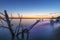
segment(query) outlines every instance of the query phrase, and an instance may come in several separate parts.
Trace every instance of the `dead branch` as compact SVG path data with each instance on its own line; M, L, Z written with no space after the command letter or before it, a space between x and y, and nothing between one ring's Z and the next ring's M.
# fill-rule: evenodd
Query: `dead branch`
M4 14L0 12L1 15L6 16Z
M14 35L14 30L12 28L11 23L9 19L9 17L6 10L4 10L6 21L6 22L8 25L8 27L12 37L12 40L13 40L15 33Z
M0 20L1 19L6 22L6 20L0 16Z
M31 30L36 24L40 22L40 19L38 20L33 24L30 26L29 27L31 28L27 28L22 31L23 32L25 33ZM20 32L18 33L16 34L19 35L22 33Z
M12 17L13 17L11 13L11 19L10 17L11 20L9 21L12 21Z
M22 20L22 16L21 14L21 19L20 16L20 14L18 14L18 16L20 19L19 18L19 24L17 28L16 26L15 33L17 34L19 32L21 25Z
M31 27L26 29L29 31L36 25L36 24L40 22L40 20L37 20L35 23L28 27Z

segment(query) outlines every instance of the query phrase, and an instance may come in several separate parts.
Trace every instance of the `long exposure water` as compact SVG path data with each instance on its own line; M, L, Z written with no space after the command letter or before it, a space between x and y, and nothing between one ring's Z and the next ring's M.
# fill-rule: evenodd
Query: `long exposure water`
M54 36L55 38L54 33L54 32L50 24L50 23L49 19L44 19L44 20L40 22L36 25L29 31L30 33L29 32L30 36L29 34L29 40L54 40ZM11 36L9 30L4 28L0 27L0 40L11 40ZM36 22L37 19L22 19L22 23L20 24L24 25L22 26L27 28L28 27L29 29L29 26ZM12 19L12 21L11 21L14 26L13 25L13 29L16 27L18 27L19 21L19 19ZM8 26L7 25L4 21L3 24L0 22L0 24L4 25L4 26ZM56 24L53 25L56 26ZM56 28L56 27L55 26L55 28Z

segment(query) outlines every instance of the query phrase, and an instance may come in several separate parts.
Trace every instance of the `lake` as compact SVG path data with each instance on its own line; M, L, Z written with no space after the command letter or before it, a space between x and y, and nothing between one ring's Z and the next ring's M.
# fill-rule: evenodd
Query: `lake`
M55 34L50 24L50 19L43 19L45 20L41 21L32 28L29 32L30 36L29 34L29 40L55 40L55 35L53 34ZM11 38L11 37L10 33L8 29L2 28L0 26L0 40L10 40ZM22 23L20 24L22 24L24 28L30 28L30 25L34 24L36 21L37 20L39 19L22 19ZM14 30L17 26L18 28L19 23L19 19L12 19L11 23L14 25L13 28ZM7 26L7 24L3 21L2 20L3 24L0 22L0 24L5 25L3 26ZM56 24L53 25L56 26ZM59 24L59 23L58 22L58 24Z

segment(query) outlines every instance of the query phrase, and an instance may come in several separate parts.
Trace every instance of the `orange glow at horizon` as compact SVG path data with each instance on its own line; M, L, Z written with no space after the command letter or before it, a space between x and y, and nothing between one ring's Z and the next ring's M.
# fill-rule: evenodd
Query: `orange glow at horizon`
M58 16L55 15L39 15L39 16L34 16L34 15L22 15L22 18L52 18L52 17L55 18L58 17ZM12 18L19 18L19 16L14 16ZM10 17L11 18L11 17ZM21 17L20 18L21 18Z

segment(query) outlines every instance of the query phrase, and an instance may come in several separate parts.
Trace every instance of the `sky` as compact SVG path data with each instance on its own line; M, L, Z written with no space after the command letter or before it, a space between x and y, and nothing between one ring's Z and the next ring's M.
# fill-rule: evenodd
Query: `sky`
M60 12L60 0L0 0L0 12L4 12L2 11L7 10L7 11L9 14L13 13L11 14L16 15L18 13L22 15L47 15L51 13L55 13Z

